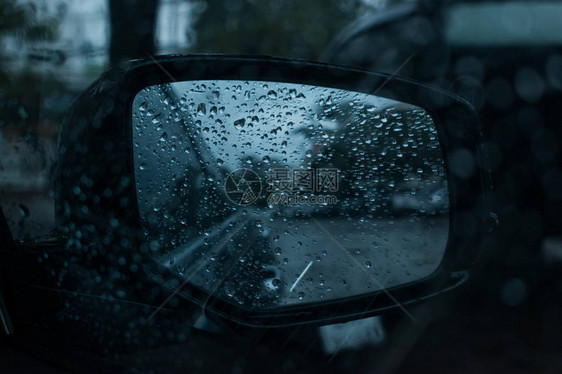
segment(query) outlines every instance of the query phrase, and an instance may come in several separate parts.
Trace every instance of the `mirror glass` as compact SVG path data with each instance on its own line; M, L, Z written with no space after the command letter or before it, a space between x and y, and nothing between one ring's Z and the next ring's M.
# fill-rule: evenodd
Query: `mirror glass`
M138 207L146 241L153 259L196 286L221 299L247 308L262 309L345 298L413 282L431 275L441 263L447 245L449 222L449 198L443 154L432 118L420 107L363 93L316 86L275 82L217 80L176 82L148 87L138 93L133 103L132 134Z

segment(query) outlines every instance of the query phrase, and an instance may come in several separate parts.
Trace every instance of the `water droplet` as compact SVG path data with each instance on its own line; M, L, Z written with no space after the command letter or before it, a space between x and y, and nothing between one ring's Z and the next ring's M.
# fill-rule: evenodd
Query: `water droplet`
M239 130L243 128L245 124L245 119L238 119L240 120L236 120L234 123L235 128Z
M201 116L206 114L206 107L204 103L200 103L197 108L197 114Z

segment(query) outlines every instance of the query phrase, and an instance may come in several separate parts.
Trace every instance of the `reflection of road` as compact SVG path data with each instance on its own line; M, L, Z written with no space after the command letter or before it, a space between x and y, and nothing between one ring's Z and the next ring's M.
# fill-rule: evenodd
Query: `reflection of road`
M448 216L427 216L425 217L400 217L395 219L358 222L358 220L334 219L299 220L288 223L279 220L271 224L274 252L278 254L278 266L282 273L284 286L281 304L288 304L346 297L380 289L379 284L387 288L417 280L431 274L438 266L444 254L448 235ZM349 259L350 253L357 261ZM359 269L357 262L365 268Z
M162 256L157 260L164 266L184 269L179 273L188 274L191 283L228 300L233 294L244 295L238 302L263 307L313 302L354 296L415 281L430 275L437 269L443 257L448 237L449 216L403 216L381 220L369 220L338 218L274 218L266 211L239 211L238 217L233 217L208 235ZM261 300L247 299L253 291ZM255 269L264 269L264 274Z

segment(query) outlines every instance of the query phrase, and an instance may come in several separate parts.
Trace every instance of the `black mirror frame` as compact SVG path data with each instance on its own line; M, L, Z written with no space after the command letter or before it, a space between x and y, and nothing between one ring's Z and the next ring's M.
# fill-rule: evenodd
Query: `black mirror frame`
M478 250L490 229L490 210L486 199L492 187L478 118L473 108L466 101L443 90L399 77L318 63L256 56L194 55L190 56L164 56L149 60L133 60L106 73L78 98L63 128L59 142L59 161L56 174L56 218L62 234L72 238L74 228L86 224L109 229L109 219L115 218L127 228L122 233L131 244L123 251L137 251L142 254L143 271L136 275L150 278L180 297L202 306L210 313L247 326L278 327L310 323L327 324L375 315L420 301L457 287L468 279ZM219 79L273 81L322 86L373 94L419 106L431 115L438 130L447 170L450 200L450 219L449 236L444 257L438 269L423 280L404 285L344 299L265 310L246 308L225 302L190 285L177 286L182 280L158 267L151 261L143 242L136 198L132 136L132 103L137 93L148 86L186 80L215 80ZM449 163L450 155L458 149L466 149L473 155L474 171L469 178L462 178L452 172ZM77 186L83 190L95 188L97 201L83 200L74 192ZM103 195L106 190L112 191L111 196Z

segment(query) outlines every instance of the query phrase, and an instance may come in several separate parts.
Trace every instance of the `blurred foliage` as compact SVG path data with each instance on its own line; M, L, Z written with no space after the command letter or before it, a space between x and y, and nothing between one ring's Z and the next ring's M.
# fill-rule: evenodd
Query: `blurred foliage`
M20 32L24 30L26 25L29 24L29 15L25 8L21 6L17 6L15 0L0 0L0 34Z
M317 59L335 35L360 14L366 8L362 0L251 0L205 1L196 1L199 14L194 25L196 40L190 51L201 52L249 54L258 54L307 59Z
M3 35L9 34L17 36L29 41L50 41L55 40L58 36L58 30L57 25L60 19L64 14L64 7L59 7L57 14L50 17L44 17L39 20L37 16L38 11L36 5L32 3L27 3L23 4L15 0L0 0L0 34Z
M18 56L9 55L4 48L0 49L0 129L9 131L21 135L29 135L41 132L38 126L48 124L48 120L52 121L60 119L62 112L56 110L57 97L63 93L66 87L51 75L38 72L25 54L27 50L26 46L38 43L57 40L58 34L58 25L64 14L64 8L59 6L57 14L39 18L37 6L32 3L21 3L14 0L0 0L0 42L5 43L7 38L12 38L21 49ZM25 59L24 65L16 67L18 59ZM46 101L50 101L51 105L45 105Z

